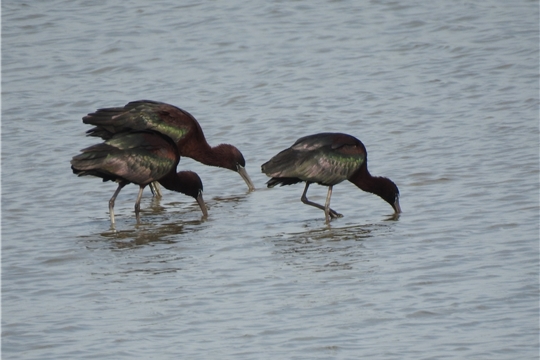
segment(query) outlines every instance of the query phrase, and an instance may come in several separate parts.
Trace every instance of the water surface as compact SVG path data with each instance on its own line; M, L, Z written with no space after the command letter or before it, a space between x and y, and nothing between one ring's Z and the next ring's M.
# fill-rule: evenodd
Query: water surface
M349 1L241 2L214 3L158 1L110 3L61 0L31 3L2 1L2 354L5 359L141 358L298 359L530 359L538 357L538 190L539 168L538 145L538 3L534 1L442 2ZM142 201L142 225L136 226L133 207L138 187L127 186L116 201L117 232L110 231L107 202L117 186L92 178L76 178L69 169L69 159L97 139L85 137L81 117L101 107L119 106L136 99L160 100L182 107L198 118L210 144L232 143L242 151L257 190L251 193L237 174L182 158L179 168L195 170L202 178L210 217L204 222L193 199L167 190L161 201L152 198L148 189ZM266 189L260 165L302 136L323 131L343 131L359 137L368 148L370 173L389 177L400 187L403 215L396 221L388 221L391 207L347 182L334 187L332 207L345 216L326 226L322 211L301 204L302 185ZM327 188L311 186L310 200L324 202Z

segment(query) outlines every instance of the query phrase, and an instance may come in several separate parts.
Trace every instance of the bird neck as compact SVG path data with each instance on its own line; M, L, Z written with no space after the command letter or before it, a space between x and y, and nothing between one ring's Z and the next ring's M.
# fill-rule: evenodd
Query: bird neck
M180 192L184 193L183 188L182 183L179 182L178 179L177 175L174 169L173 170L159 180L158 181L162 186L169 190L174 191Z
M159 180L157 181L167 189L170 190L182 193L189 196L196 198L198 197L203 188L202 182L199 176L195 173L191 171L181 171L175 174L175 170L171 170L171 172Z
M179 155L191 158L206 165L226 168L237 172L236 166L237 164L235 151L238 152L238 150L230 145L222 144L214 147L210 146L206 140L204 133L198 122L194 121L193 127L190 131L190 135L185 137L176 144L181 154Z
M219 146L215 147L211 147L209 144L204 144L207 146L202 146L199 150L198 154L200 162L206 165L211 166L222 166L223 159L226 158L226 153L220 150Z
M182 155L193 159L206 165L226 168L236 171L236 163L234 155L231 151L229 145L223 144L213 147L206 143L201 143L195 148L182 149Z
M383 180L379 177L375 177L370 174L367 168L367 158L362 165L348 180L354 184L362 190L368 192L381 196L383 194L385 185Z
M158 181L162 186L169 190L179 192L192 197L193 192L189 185L185 184L187 183L181 180L177 174L174 169L170 173L163 177Z

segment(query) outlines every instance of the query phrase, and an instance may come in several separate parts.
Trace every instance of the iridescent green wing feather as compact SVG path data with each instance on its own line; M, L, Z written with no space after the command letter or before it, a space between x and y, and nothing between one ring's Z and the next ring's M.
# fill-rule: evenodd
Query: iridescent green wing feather
M179 141L187 134L191 127L191 122L195 120L189 113L168 104L144 100L132 102L121 108L108 108L100 109L93 113L89 114L82 119L84 123L97 126L86 133L90 136L97 136L107 139L116 134L133 130L155 130L170 137L175 143Z
M121 178L133 183L144 184L157 180L169 173L173 169L175 169L179 159L175 145L162 136L150 133L133 133L119 134L102 144L95 145L82 150L83 153L73 158L72 165L79 170L85 171L92 175L100 176L99 173L105 174L107 179Z
M328 151L328 148L322 148L313 155L314 160L311 167L307 173L307 177L311 178L315 182L326 185L337 184L351 177L354 172L357 171L365 160L365 155L354 152L354 146L344 145L342 147Z
M263 172L272 177L293 178L298 178L302 180L324 184L336 184L345 180L353 174L362 164L365 160L365 149L360 141L349 135L332 133L322 133L308 136L298 139L292 147L279 153L263 166Z

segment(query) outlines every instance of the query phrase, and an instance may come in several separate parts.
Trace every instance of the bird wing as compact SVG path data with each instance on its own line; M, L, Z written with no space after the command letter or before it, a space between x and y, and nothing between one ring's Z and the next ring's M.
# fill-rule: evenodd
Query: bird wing
M279 153L262 166L262 171L271 177L282 178L296 178L306 181L319 183L325 185L331 185L339 183L349 178L362 164L366 159L365 149L360 141L351 136L343 134L323 133L307 136L299 139L289 148Z
M120 133L104 143L91 146L82 150L82 154L76 155L70 163L83 175L87 173L93 175L99 173L107 175L107 179L116 179L120 178L136 184L146 184L158 180L169 173L178 164L179 158L176 147L172 142L162 135L146 132Z
M359 140L352 136L347 134L337 133L319 133L317 134L309 135L298 139L291 147L295 149L308 151L317 149L323 147L327 146L333 149L337 149L344 146L351 146L361 144Z
M168 136L176 142L183 138L189 131L192 127L192 124L195 120L192 115L183 110L168 104L146 100L130 102L123 107L99 109L95 112L83 117L83 123L97 126L87 131L88 136L96 136L108 139L115 134L132 130L144 130L148 129L158 131Z

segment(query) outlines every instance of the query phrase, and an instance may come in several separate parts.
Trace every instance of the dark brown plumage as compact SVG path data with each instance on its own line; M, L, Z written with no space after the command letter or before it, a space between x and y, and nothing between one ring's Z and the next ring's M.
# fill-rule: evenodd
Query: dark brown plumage
M109 203L109 208L112 226L115 224L114 211L114 203L117 196L123 187L130 183L138 184L140 188L135 207L137 222L140 222L140 203L144 187L152 182L157 181L167 189L183 193L196 199L205 218L207 214L207 210L203 200L202 193L203 188L202 181L196 173L188 171L175 172L180 159L176 145L170 138L158 132L147 130L121 133L111 136L103 143L91 146L82 150L82 153L74 157L71 162L73 172L80 176L90 175L100 177L105 181L114 181L120 183Z
M129 103L123 107L100 109L83 117L83 123L96 126L87 131L88 135L109 139L115 134L133 130L143 130L148 129L160 132L168 136L176 143L180 156L185 156L207 165L221 167L237 172L241 175L250 190L254 190L254 186L245 169L245 160L241 152L234 146L227 144L223 144L213 147L208 144L200 125L194 117L186 111L174 106L165 103L146 100L142 100Z
M350 135L339 133L321 133L299 138L291 147L280 152L262 166L262 172L271 178L267 183L269 187L289 185L305 181L306 185L301 199L304 203L324 210L327 223L332 218L343 216L329 207L332 190L333 186L345 180L349 180L362 190L378 195L392 206L396 214L401 212L399 201L399 191L396 185L388 178L371 176L367 168L367 151L361 141ZM327 198L325 206L308 201L306 194L310 183L316 183L329 187Z

